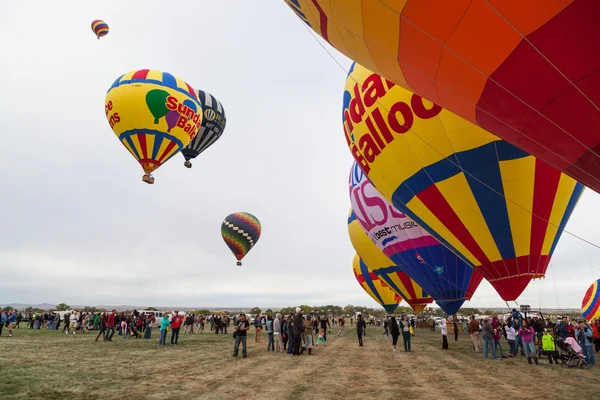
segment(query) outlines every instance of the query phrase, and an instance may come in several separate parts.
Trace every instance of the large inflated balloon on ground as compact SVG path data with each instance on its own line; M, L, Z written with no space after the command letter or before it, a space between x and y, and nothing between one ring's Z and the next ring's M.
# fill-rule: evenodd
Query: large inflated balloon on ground
M91 24L91 28L94 33L97 37L99 39L102 37L106 36L109 32L109 28L107 24L107 23L102 20L93 20Z
M476 268L495 288L504 300L515 300L532 279L544 276L548 263L569 218L583 190L583 186L554 168L454 114L384 79L356 63L346 82L344 97L344 128L348 144L356 161L382 195L401 211Z
M117 137L143 168L145 173L143 180L148 183L153 183L154 179L150 174L184 148L195 137L202 122L202 107L193 88L181 79L165 72L144 69L130 72L118 78L109 89L105 101L105 115L112 129Z
M220 138L225 128L226 122L225 112L221 103L212 95L202 90L198 90L198 97L203 109L203 119L197 135L190 142L181 152L185 159L184 166L191 168L192 165L190 160L195 158L209 147Z
M236 258L238 267L242 265L241 261L257 242L261 234L261 225L259 221L254 215L243 212L235 212L226 217L221 226L221 232L223 239Z
M406 273L422 287L447 314L455 314L466 300L470 300L482 279L481 275L417 224L395 208L380 194L357 165L353 163L349 180L351 205L356 218L363 230L377 247L381 251L396 265L380 272L393 272L398 269Z
M402 298L398 294L393 291L371 271L359 256L356 253L353 260L353 271L356 279L361 286L369 296L384 308L388 314L393 314L393 313L401 302Z
M373 71L478 125L522 149L544 160L598 192L600 188L600 54L596 49L600 39L600 0L464 0L442 1L420 0L353 1L339 0L285 0L291 9L311 28L342 53Z
M427 304L432 303L433 299L413 280L404 272L399 268L385 255L377 247L369 238L356 219L354 212L351 210L348 217L348 228L349 234L353 247L365 265L391 289L405 300L415 312L419 312L423 310Z
M581 308L582 315L586 320L591 321L595 320L600 318L600 292L599 288L600 284L600 278L590 286L586 292L582 301L582 310Z

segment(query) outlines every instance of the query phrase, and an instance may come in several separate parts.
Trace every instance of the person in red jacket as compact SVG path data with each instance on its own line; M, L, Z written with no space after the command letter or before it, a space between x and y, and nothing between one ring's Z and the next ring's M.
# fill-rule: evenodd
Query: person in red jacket
M181 325L183 320L181 316L179 316L179 311L175 310L172 317L171 322L172 333L171 340L171 344L178 344L178 340L180 328Z
M108 314L106 325L106 333L105 340L112 341L112 338L115 332L115 318L116 310L113 309L111 313Z

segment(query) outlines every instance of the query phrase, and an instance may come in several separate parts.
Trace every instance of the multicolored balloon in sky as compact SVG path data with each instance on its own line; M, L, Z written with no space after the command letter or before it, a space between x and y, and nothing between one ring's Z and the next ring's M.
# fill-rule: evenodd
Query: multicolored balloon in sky
M109 28L107 24L107 23L102 20L93 20L91 24L91 28L94 33L97 37L98 40L102 37L106 36L109 32Z
M258 219L251 214L243 212L235 212L226 217L221 226L221 232L223 239L236 258L238 267L242 265L242 260L257 242L261 234L261 225Z
M595 50L600 39L600 27L595 16L600 15L600 1L591 0L518 1L496 0L469 0L435 1L411 0L379 1L285 0L290 8L310 27L340 52L369 69L476 124L571 176L600 193L600 53Z
M203 109L204 116L198 133L181 152L186 160L184 164L187 168L192 168L191 160L195 158L209 147L220 138L225 128L226 122L225 112L221 103L211 94L198 89L198 97Z
M385 200L354 162L350 172L349 187L351 204L355 216L361 227L378 249L392 261L394 265L377 272L392 288L393 282L388 282L398 270L407 274L425 290L447 314L455 314L466 300L470 300L483 277L469 265L444 246L436 239Z
M528 154L477 126L356 64L347 79L344 95L343 120L347 143L355 160L381 194L406 215L480 272L506 301L517 299L532 278L543 277L553 252L569 218L584 188L581 184L542 161Z
M592 284L588 289L585 294L582 301L582 307L581 311L582 315L586 320L591 321L595 320L600 318L600 292L599 287L600 283L600 279Z
M432 303L433 299L413 280L405 273L401 270L387 257L377 247L369 238L356 219L354 212L351 210L348 217L348 231L353 247L366 266L392 290L406 300L412 309L416 312L420 312L425 308L427 304Z
M105 101L105 114L111 128L122 143L140 164L145 172L143 179L145 183L154 183L151 173L184 148L196 135L202 122L202 107L193 88L181 79L165 72L144 69L130 72L118 78L109 89Z
M369 296L384 308L388 314L393 314L393 313L401 302L402 298L398 294L393 291L382 281L374 274L356 253L353 260L353 271L356 279L361 286Z

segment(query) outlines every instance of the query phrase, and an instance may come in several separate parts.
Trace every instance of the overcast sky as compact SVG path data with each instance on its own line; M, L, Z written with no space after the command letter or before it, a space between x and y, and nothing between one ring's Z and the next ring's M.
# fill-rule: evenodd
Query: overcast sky
M180 1L169 5L163 1L48 1L13 2L0 0L0 113L2 124L0 130L0 303L40 303L162 305L231 307L240 306L284 306L300 304L377 305L361 290L352 273L353 250L348 238L346 221L349 205L347 180L352 158L345 144L341 122L342 95L346 75L282 0L253 1L215 0ZM141 182L142 169L115 137L103 114L105 91L119 75L142 68L165 70L216 96L225 105L228 126L220 140L194 161L194 169L185 169L182 156L176 156L154 173L156 184L148 185ZM600 250L564 234L545 280L533 282L518 301L535 307L579 307L585 290L600 274ZM220 225L226 214L242 210L258 216L263 229L261 238L239 268L220 235ZM587 191L566 229L591 241L599 242L599 195ZM467 306L504 306L504 302L485 281ZM109 36L97 41L89 26L93 19L103 19L111 26ZM352 62L328 47L346 70Z

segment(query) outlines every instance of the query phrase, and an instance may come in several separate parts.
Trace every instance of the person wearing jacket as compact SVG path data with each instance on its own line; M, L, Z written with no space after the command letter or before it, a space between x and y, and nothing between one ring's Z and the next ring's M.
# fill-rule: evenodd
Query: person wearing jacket
M304 327L303 316L301 308L297 306L296 313L293 320L293 330L294 338L293 355L300 355L300 350L302 343L302 336L304 332Z
M577 341L580 346L588 364L593 366L595 363L595 359L593 347L593 333L591 328L586 324L584 320L580 320L575 333Z
M440 328L442 337L442 349L448 349L447 332L447 322L445 318L441 318L443 319L437 324Z
M480 350L480 339L479 324L474 315L471 315L471 317L470 321L468 325L468 331L471 337L473 345L473 348L477 354Z
M498 359L496 351L493 340L493 327L489 322L489 318L484 318L482 326L482 330L481 335L483 342L483 356L484 360L487 359L488 353L488 346L491 347L492 359Z
M5 313L1 311L0 312L0 336L2 335L2 331L7 321L7 317Z
M558 353L556 350L554 337L552 335L549 330L546 329L542 336L542 348L547 354L548 360L550 364L553 364L553 360L554 358L554 363L558 365Z
M398 338L400 334L400 330L397 322L394 316L389 317L389 329L392 337L393 351L396 352L397 350L397 344Z
M535 333L534 329L530 325L528 319L523 319L523 326L519 330L519 334L521 337L522 342L525 349L526 356L529 364L532 364L532 356L537 366L539 364L536 351L534 346L533 337Z
M404 350L406 352L411 352L411 340L410 327L410 323L407 318L407 316L403 314L400 321L399 325L399 329L402 333L403 338Z
M507 324L505 329L506 335L507 340L509 345L509 357L513 357L516 356L516 346L515 344L516 332L514 327L511 322L510 324Z
M105 337L107 321L106 313L101 313L99 317L98 321L96 325L98 326L99 332L95 340L96 341L98 341L99 337L103 335L103 341L106 341L106 335Z
M491 323L493 330L493 332L492 336L494 344L494 348L497 350L499 346L500 352L500 357L503 358L507 358L503 353L503 349L501 341L502 333L502 327L500 323L499 322L498 317L494 316L492 318L492 323Z
M267 334L268 338L268 344L266 350L267 351L275 351L274 337L273 324L273 319L271 315L267 316L266 327Z
M275 347L275 351L278 352L283 352L284 350L282 342L282 335L281 314L277 313L275 318L273 322L273 331Z
M159 345L165 345L166 343L167 331L171 324L168 313L165 313L162 318L161 321L160 332Z
M108 314L106 321L106 327L105 340L108 341L112 341L112 338L115 333L115 318L116 310L113 309L111 313Z
M287 336L288 340L287 347L287 354L293 355L294 351L294 315L293 313L288 317L287 324Z
M363 346L363 339L362 339L365 332L366 326L366 324L360 313L357 317L356 323L356 327L359 345L359 346Z
M312 333L312 319L313 319L311 314L306 315L306 320L304 324L304 331L305 343L304 347L306 348L308 355L311 355L314 342L314 337Z
M172 335L171 336L171 344L173 345L177 345L178 343L178 339L179 335L180 327L183 321L183 318L179 315L179 311L175 310L173 316L171 320Z

